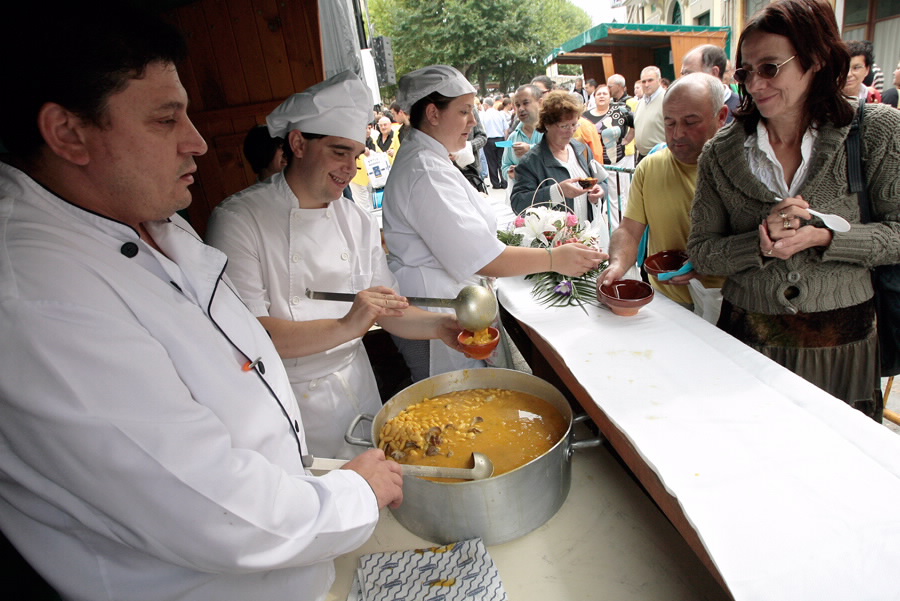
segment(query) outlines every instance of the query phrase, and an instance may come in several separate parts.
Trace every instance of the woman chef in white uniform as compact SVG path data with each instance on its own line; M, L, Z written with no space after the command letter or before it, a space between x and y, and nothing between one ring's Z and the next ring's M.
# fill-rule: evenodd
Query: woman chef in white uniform
M383 207L385 239L390 252L389 265L399 283L399 290L403 295L454 298L463 286L479 283L479 276L500 277L554 271L571 276L581 275L598 267L608 255L579 244L568 244L551 250L505 246L496 237L497 224L488 202L468 183L462 173L452 164L449 155L463 149L470 131L475 124L474 109L475 88L453 67L436 65L414 71L400 79L397 102L409 114L412 128L399 151L386 186ZM395 338L415 380L453 370L484 365L433 341L403 340Z
M290 145L289 166L266 183L258 184L227 199L212 214L207 233L208 242L226 253L229 259L226 271L248 306L269 332L283 360L302 411L307 443L313 456L351 458L365 449L344 442L345 430L358 414L377 414L382 405L374 374L361 339L376 320L390 333L416 339L439 338L456 349L459 328L454 315L431 313L411 306L395 292L396 282L388 268L377 221L366 211L341 195L356 172L356 158L362 153L372 110L371 96L365 84L352 72L344 72L287 99L267 119L270 135L285 138ZM305 290L357 293L353 304L308 299Z

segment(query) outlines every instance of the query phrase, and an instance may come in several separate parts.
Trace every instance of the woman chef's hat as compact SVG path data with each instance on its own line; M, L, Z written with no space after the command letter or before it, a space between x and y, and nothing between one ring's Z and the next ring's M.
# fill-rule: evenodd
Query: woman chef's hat
M397 101L403 111L409 112L414 104L434 92L441 94L446 97L452 98L471 93L476 93L474 86L455 68L445 65L433 65L409 73L400 78Z
M372 98L369 89L357 75L351 71L345 71L288 98L270 114L266 118L269 132L272 137L286 138L292 130L299 130L304 133L343 137L365 144L367 133L366 124L372 120L373 110Z

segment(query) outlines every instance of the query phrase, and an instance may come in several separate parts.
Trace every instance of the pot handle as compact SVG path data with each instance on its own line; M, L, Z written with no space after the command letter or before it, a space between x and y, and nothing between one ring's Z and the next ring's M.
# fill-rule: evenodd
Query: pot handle
M344 436L345 441L349 444L357 446L370 447L374 447L373 441L353 436L353 432L358 424L362 421L374 422L374 416L367 414L358 414L351 422Z
M601 434L597 434L595 437L583 440L572 440L569 446L568 453L570 458L574 451L585 448L591 448L601 446L605 439ZM588 414L581 414L573 417L573 425L579 423L590 420ZM574 429L573 431L573 439L574 437Z

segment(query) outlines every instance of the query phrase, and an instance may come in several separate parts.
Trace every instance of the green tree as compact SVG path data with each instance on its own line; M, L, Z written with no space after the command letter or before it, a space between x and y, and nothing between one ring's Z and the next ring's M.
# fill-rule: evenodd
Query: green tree
M472 0L371 0L369 6L376 34L391 37L395 65L398 75L432 64L449 64L460 70L470 81L478 82L481 93L487 92L488 83L502 90L509 90L544 71L543 60L556 46L590 27L590 18L584 11L565 0L534 0L524 3L513 0L495 0L491 2Z

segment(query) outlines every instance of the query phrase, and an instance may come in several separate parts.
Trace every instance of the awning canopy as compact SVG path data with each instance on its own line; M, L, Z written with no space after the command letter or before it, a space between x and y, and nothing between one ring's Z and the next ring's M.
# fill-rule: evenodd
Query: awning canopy
M636 79L644 66L656 64L665 74L679 71L683 56L691 49L702 44L716 44L730 57L731 27L618 23L601 23L565 42L544 59L544 64L582 64L586 77L592 77L600 81L617 72L624 74L628 80ZM665 54L665 61L659 59L660 54Z

